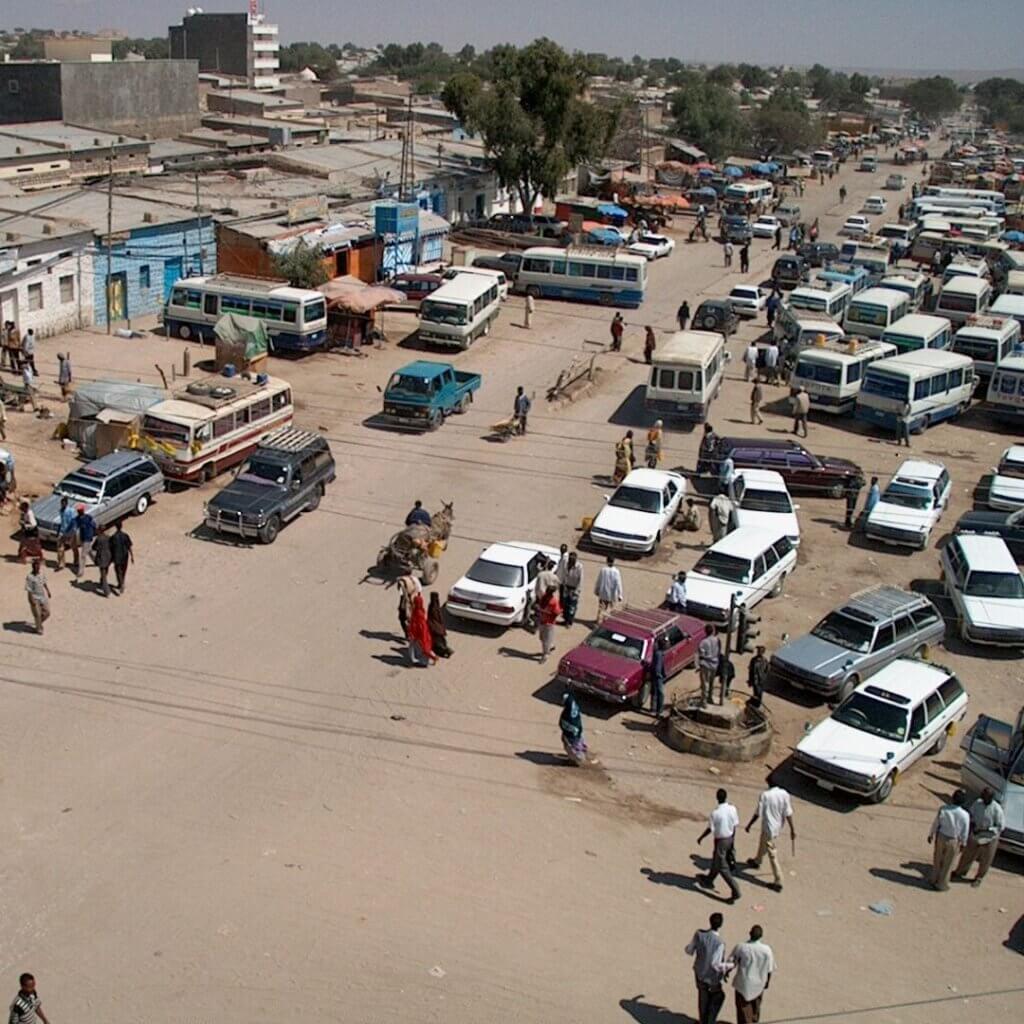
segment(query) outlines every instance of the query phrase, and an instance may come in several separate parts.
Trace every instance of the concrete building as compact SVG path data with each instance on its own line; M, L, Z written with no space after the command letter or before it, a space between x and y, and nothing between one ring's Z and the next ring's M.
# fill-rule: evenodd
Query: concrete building
M302 101L271 93L245 89L229 89L222 91L212 91L207 94L206 101L207 110L212 113L220 113L243 117L269 118L299 114L304 110Z
M0 137L4 148L11 142L15 147L36 146L60 153L68 166L60 172L69 181L82 181L104 177L112 167L115 174L144 173L148 168L148 156L150 143L144 140L94 129L81 128L58 121L0 126ZM51 184L62 184L61 180Z
M263 14L241 13L206 13L198 11L184 16L181 24L168 27L170 56L176 59L198 60L200 72L219 72L244 78L253 89L275 89L279 87L278 26L266 22Z
M321 120L311 121L283 117L271 118L236 116L231 114L207 113L202 116L203 127L219 131L264 138L271 147L288 147L319 144L327 141L328 129Z
M41 144L24 139L0 136L0 181L10 182L19 188L28 191L71 184L70 156L56 147Z
M43 38L44 58L49 61L70 61L111 62L113 39L107 37L73 36L48 36Z
M116 132L161 137L174 136L197 125L199 121L197 67L196 61L148 61L86 62L20 62L0 63L0 126L45 121L62 121Z

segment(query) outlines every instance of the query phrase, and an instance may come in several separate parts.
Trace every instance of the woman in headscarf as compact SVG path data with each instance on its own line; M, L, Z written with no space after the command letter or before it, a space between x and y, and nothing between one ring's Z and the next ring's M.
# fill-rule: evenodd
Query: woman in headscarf
M644 357L646 365L651 365L656 346L656 336L653 328L649 324L645 329Z
M645 459L647 468L656 469L662 458L663 421L659 419L648 431L645 452Z
M434 650L427 618L425 605L421 591L417 590L410 602L409 611L409 618L406 631L406 635L409 642L409 655L410 661L413 666L436 663L437 659Z
M453 652L447 641L447 630L443 610L441 606L438 593L434 591L430 595L427 613L427 622L434 653L443 658L449 658Z
M407 636L412 599L418 593L422 592L421 585L415 577L410 574L400 577L398 581L399 595L398 617L402 634Z
M559 721L563 747L566 754L574 764L580 765L586 762L587 748L583 738L583 726L581 713L578 705L571 691L567 691L563 697L563 708Z
M615 466L613 474L613 484L617 486L628 474L632 470L634 461L633 456L633 434L630 429L616 445L615 450Z

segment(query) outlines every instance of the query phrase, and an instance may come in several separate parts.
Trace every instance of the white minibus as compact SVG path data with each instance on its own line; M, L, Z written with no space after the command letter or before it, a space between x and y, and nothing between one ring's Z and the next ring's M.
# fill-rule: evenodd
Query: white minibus
M994 371L989 384L985 406L992 416L1011 425L1019 432L1024 432L1024 354L1010 354Z
M726 203L733 203L742 204L752 209L758 206L767 204L774 196L774 188L770 181L741 181L727 186L724 191L723 198Z
M969 316L981 314L987 310L992 300L992 286L985 278L956 276L942 286L936 303L935 312L957 325L965 323Z
M988 312L994 316L1014 319L1024 328L1024 295L1016 294L1003 294L998 297L989 308Z
M893 324L882 334L882 339L894 345L901 354L922 349L946 349L950 347L953 331L949 320L943 317L911 312Z
M850 334L871 338L878 338L894 323L902 318L910 312L911 299L905 292L879 287L874 287L862 291L852 299L845 313L843 324L845 331Z
M1007 272L1004 294L1011 295L1024 295L1024 271L1020 270L1011 270Z
M645 395L645 408L651 413L666 420L705 421L710 406L720 389L727 360L724 337L718 332L688 330L677 332L664 344L659 345L653 357L651 372Z
M848 285L813 279L808 285L799 286L790 292L786 304L793 309L799 309L826 316L837 322L841 321L853 295L852 289Z
M991 309L989 315L971 317L954 335L952 351L969 356L974 360L975 373L986 388L996 367L1013 352L1021 338L1021 324L1011 316L996 316Z
M877 361L867 368L856 403L855 414L857 420L880 426L895 433L901 417L907 416L911 432L918 432L941 420L953 417L968 408L976 382L971 357L940 350L920 350Z
M442 276L446 280L453 280L460 274L474 274L484 277L489 277L498 285L500 298L503 302L507 298L509 291L509 283L504 271L480 267L466 266L452 266L444 272Z
M916 271L904 270L893 270L879 282L879 287L902 291L911 298L911 312L916 312L929 302L933 290L931 280L929 276Z
M573 246L568 248L536 247L525 250L517 278L517 288L537 298L567 299L634 308L640 306L645 296L647 267L648 262L645 257L603 247L589 246Z
M866 368L872 363L895 355L897 351L893 345L880 341L861 343L851 339L847 341L828 341L823 345L812 345L799 352L790 380L791 387L803 387L808 394L811 407L825 413L842 415L853 411Z
M465 349L478 337L487 335L500 310L500 291L498 282L492 277L460 272L422 300L420 305L418 336L421 340L435 345L450 346Z

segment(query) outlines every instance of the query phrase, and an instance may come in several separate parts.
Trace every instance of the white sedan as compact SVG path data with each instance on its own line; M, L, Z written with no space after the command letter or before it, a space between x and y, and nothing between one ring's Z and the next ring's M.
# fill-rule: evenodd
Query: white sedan
M889 544L909 546L923 550L927 545L932 530L939 520L948 503L951 493L951 478L943 464L909 458L900 466L865 521L864 531L867 536Z
M749 526L758 527L770 532L783 533L795 548L800 544L800 529L796 512L799 507L793 503L784 479L780 473L771 470L743 469L736 472L733 485L734 500L733 523L734 528Z
M870 222L868 218L862 215L854 215L847 218L839 233L854 237L862 236L870 233Z
M761 215L752 223L752 232L755 237L760 237L773 238L777 230L783 227L782 223L776 216L770 215Z
M734 312L737 316L748 318L756 317L766 306L767 298L758 286L748 285L736 285L731 290L728 296L728 300Z
M674 250L676 241L664 235L651 233L639 234L637 239L628 245L627 251L632 254L644 256L648 261L669 256Z
M593 544L604 549L637 553L651 553L656 550L677 512L685 494L687 480L679 473L647 469L636 469L629 473L609 498L590 528L589 535Z
M989 507L997 510L1014 511L1024 507L1024 445L1013 445L1005 450L991 480L987 501Z
M862 207L863 212L869 214L882 214L886 212L887 207L887 203L884 197L876 195L872 195L867 197Z
M545 561L558 562L560 552L552 547L526 542L510 541L493 544L484 549L467 572L450 589L447 600L447 612L458 617L504 626L528 621L535 580Z

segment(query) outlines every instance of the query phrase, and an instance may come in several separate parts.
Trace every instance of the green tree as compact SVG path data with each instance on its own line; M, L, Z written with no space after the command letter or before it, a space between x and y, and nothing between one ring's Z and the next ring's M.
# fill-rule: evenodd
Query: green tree
M812 119L802 98L794 90L775 90L769 99L751 115L752 134L758 149L762 154L789 152L795 149L807 149L819 140L822 133L820 123Z
M130 53L136 53L148 60L168 59L169 55L169 43L167 37L154 37L152 38L122 39L114 40L112 44L112 55L115 60L123 60Z
M310 246L301 240L287 252L274 257L274 267L279 276L288 280L291 287L314 289L328 280L328 274L324 262L324 254L319 246Z
M706 77L706 81L712 84L730 88L739 77L737 69L733 64L720 64L707 72Z
M573 166L599 159L607 149L616 127L615 113L597 107L580 99L588 80L585 57L569 54L549 39L539 39L522 49L509 48L491 52L492 80L487 86L476 74L464 72L450 77L442 93L442 100L469 130L479 134L502 185L517 190L524 209L531 210L540 194L552 198Z
M933 76L916 80L907 85L903 91L903 99L912 111L925 118L937 118L954 112L960 108L962 101L962 95L956 83L944 76Z
M1021 113L1024 112L1024 83L1013 79L997 77L984 80L976 85L974 91L975 100L988 124L1005 124L1009 126L1011 122L1019 122Z
M297 42L279 48L279 63L282 71L291 72L298 72L308 67L317 74L318 80L329 81L338 75L336 58L332 52L316 42Z
M737 69L739 78L744 88L750 90L758 88L765 88L771 84L772 80L768 72L760 66L741 63Z
M709 83L697 75L692 75L683 87L671 96L671 111L679 134L701 148L713 159L721 159L746 145L749 135L747 125L730 90L720 85Z
M31 60L44 59L44 48L42 38L34 34L22 34L10 54L13 60Z

